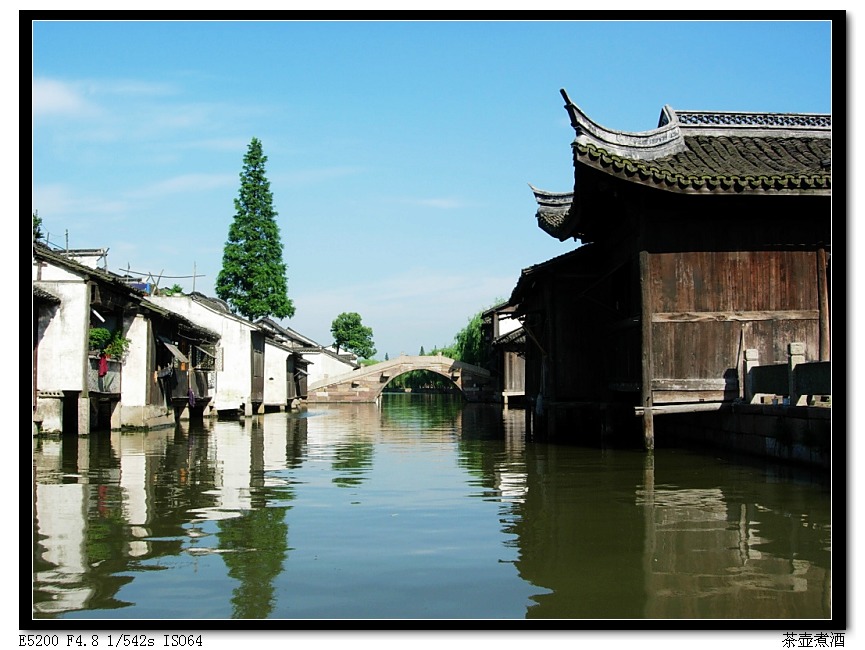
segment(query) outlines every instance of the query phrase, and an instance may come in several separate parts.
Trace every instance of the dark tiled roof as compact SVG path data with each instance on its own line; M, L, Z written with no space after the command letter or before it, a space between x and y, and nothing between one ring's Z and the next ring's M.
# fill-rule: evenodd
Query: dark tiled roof
M58 304L62 301L52 293L38 286L34 285L32 290L33 292L33 297L34 301L37 301L50 304Z
M33 246L33 259L37 261L47 261L94 280L100 280L118 289L122 289L130 295L136 297L141 297L145 295L142 291L130 286L123 277L104 270L91 268L72 259L61 251L56 251L36 241Z
M520 327L497 338L493 343L495 346L500 346L524 343L526 337L524 328Z
M641 160L613 154L592 144L574 144L576 159L589 166L630 181L666 190L691 193L714 194L754 192L767 193L829 193L831 189L831 140L824 137L761 137L707 136L684 137L685 150L653 160Z
M566 221L573 199L573 192L549 192L530 185L538 205L536 216L539 227L552 236L558 237L562 228Z
M193 292L188 295L195 301L210 307L211 309L233 315L228 303L218 298L209 296L199 292Z
M142 308L176 324L178 331L198 337L213 342L217 341L221 338L219 334L207 328L198 325L181 315L157 304L148 298L144 298L141 303Z
M263 326L295 343L307 344L311 348L322 347L318 343L288 327L281 325L269 317L264 317L255 322L260 326Z
M571 265L575 265L582 268L593 269L600 268L599 249L596 244L588 243L568 252L545 261L523 269L509 299L509 303L515 307L514 313L519 316L525 313L522 303L526 296L532 293L536 278L552 273L554 274Z

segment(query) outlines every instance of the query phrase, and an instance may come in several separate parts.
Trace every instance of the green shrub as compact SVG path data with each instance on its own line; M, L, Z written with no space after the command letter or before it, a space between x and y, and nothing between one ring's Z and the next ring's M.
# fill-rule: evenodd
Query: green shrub
M114 333L111 339L104 349L105 353L111 358L118 359L122 358L126 353L130 344L130 340L121 335L119 331Z
M124 337L119 330L112 333L108 329L100 327L94 327L89 330L89 344L91 349L95 349L105 353L109 358L120 359L125 355L130 345L130 340Z
M108 329L100 327L94 327L89 330L89 344L91 349L103 350L109 343L112 337L111 333Z

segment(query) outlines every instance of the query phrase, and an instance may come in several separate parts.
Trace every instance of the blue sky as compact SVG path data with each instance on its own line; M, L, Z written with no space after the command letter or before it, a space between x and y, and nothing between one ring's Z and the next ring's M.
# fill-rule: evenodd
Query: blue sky
M522 269L574 249L578 242L558 242L537 228L530 184L556 192L573 189L570 127L559 88L597 122L609 128L640 131L655 128L661 108L831 113L831 25L826 22L482 22L52 22L33 24L33 203L52 242L76 248L108 247L109 270L161 275L160 287L179 283L189 292L196 269L195 289L211 295L234 210L243 156L252 137L262 140L288 268L288 288L297 314L283 323L324 344L330 344L330 323L340 312L355 311L373 331L379 359L447 345L473 314L510 295Z

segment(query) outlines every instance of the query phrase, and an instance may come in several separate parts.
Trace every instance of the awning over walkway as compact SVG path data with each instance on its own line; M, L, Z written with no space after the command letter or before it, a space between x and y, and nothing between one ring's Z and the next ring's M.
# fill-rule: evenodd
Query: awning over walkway
M179 350L177 346L163 336L160 336L159 339L165 347L167 347L178 361L185 363L189 363L189 359L187 359L185 354Z

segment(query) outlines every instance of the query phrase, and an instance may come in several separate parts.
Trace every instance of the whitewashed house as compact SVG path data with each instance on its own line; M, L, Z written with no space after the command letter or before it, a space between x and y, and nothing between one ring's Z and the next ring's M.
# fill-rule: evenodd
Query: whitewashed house
M98 268L94 260L106 257L103 249L76 251L54 250L38 242L33 249L33 368L32 383L34 428L45 433L89 434L93 431L136 427L147 428L172 425L178 417L189 414L188 390L190 386L200 394L199 409L207 402L206 377L175 361L181 347L189 351L194 343L203 348L214 346L219 336L174 314L167 313L144 302L145 293L128 285L128 279ZM123 338L124 346L105 355L99 342L99 333Z
M119 406L121 394L122 364L115 358L102 358L96 353L91 353L89 330L96 325L108 333L116 331L125 336L128 325L125 317L140 300L143 294L127 286L117 277L78 262L67 252L59 252L37 243L33 250L33 420L36 429L46 432L85 434L96 428L117 428L121 425Z
M270 331L259 322L259 324L265 332L265 364L263 397L265 411L292 409L298 408L306 397L306 380L308 363L288 345L276 339Z
M214 375L211 398L204 414L241 415L250 415L264 412L265 335L258 325L232 313L225 302L194 291L191 295L152 296L146 297L147 302L184 317L199 327L215 332L219 338L219 345L215 350Z
M298 366L304 380L300 389L302 397L306 397L306 385L333 376L342 375L359 367L357 355L344 352L339 354L331 348L325 347L305 336L268 318L263 318L257 322L264 330L268 331L275 341L279 342L289 348L302 359L306 366Z

